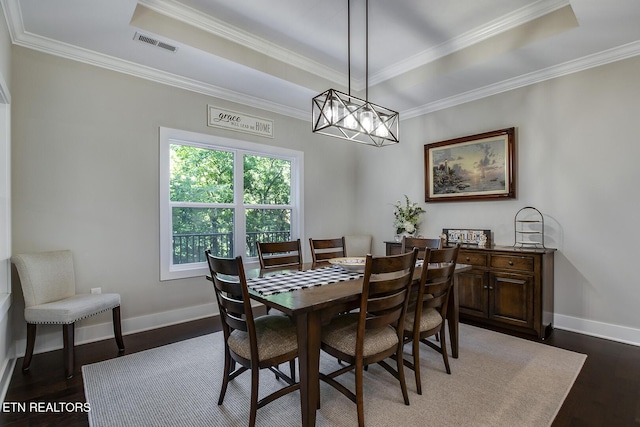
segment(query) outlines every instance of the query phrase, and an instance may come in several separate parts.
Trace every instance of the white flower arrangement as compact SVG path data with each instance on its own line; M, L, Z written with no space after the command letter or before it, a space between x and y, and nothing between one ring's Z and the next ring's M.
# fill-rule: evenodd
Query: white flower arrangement
M410 202L407 195L405 195L405 202L403 205L399 199L395 205L393 226L395 227L397 235L405 232L411 234L417 233L419 226L420 214L427 212L416 203Z

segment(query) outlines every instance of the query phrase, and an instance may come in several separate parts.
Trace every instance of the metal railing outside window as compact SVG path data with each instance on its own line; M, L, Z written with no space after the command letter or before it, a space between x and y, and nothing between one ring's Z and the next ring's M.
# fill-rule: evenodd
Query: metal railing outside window
M173 265L181 264L207 262L204 254L205 250L210 249L212 253L217 256L229 258L235 256L234 251L234 239L232 231L227 233L201 234L174 234L172 239L173 255ZM256 243L257 241L275 242L290 241L290 230L283 231L253 232L246 233L246 242L248 253L247 257L258 257Z

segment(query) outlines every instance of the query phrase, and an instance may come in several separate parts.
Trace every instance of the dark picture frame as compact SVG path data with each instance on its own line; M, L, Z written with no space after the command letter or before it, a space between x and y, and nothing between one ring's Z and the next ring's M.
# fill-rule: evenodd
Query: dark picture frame
M516 197L515 168L515 128L512 127L428 144L424 145L425 179L425 202L508 199Z

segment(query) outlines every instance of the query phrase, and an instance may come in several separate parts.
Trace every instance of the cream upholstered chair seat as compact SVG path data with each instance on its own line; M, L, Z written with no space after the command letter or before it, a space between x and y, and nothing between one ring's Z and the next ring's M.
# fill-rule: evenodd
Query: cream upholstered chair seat
M27 323L42 324L69 324L105 311L107 311L119 306L121 301L119 294L110 293L108 294L91 294L77 295L61 300L25 308L24 316Z
M336 317L328 326L323 329L322 341L328 345L344 353L355 357L356 353L357 332L359 313L350 313ZM367 330L363 340L363 356L365 357L382 352L391 348L397 347L398 343L398 337L395 329L387 325L380 328Z
M258 355L258 359L261 361L274 358L278 356L297 351L297 334L295 326L287 317L279 315L265 315L254 319ZM230 334L227 342L230 349L241 357L251 360L251 343L249 335L246 331L238 330L233 330Z
M27 323L27 345L22 368L24 372L29 369L35 345L36 324L58 324L63 326L63 341L65 365L65 373L68 379L73 376L74 364L73 355L75 322L111 309L115 337L120 352L124 352L124 346L121 329L120 306L120 295L115 293L95 294L76 294L76 285L72 253L68 250L53 251L14 255L11 260L15 265L19 275L25 302L24 318Z
M418 329L421 332L430 330L435 328L441 325L443 321L442 317L439 311L433 308L429 307L430 308L423 308L422 313L420 317L420 323ZM414 329L415 315L415 311L409 311L406 315L405 320L404 329L407 333L411 333Z

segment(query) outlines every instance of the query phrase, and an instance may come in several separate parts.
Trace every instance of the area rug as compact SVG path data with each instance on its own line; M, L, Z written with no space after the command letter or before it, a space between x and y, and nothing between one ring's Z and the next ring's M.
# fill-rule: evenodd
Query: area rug
M418 425L423 426L506 426L550 426L586 359L584 355L467 325L460 324L460 358L450 359L452 375L446 374L441 356L424 345L421 354L423 394L417 395L412 371L406 369L410 406L404 405L399 385L396 380L378 365L371 366L365 375L365 423L370 426ZM246 372L229 384L223 405L217 406L223 363L223 335L219 332L208 335L82 367L86 399L90 405L89 422L92 427L187 426L248 426L250 375ZM317 426L357 426L356 405L326 384L321 383L321 408L317 413ZM261 426L299 426L301 422L299 392L294 392L258 410L256 425ZM269 371L262 371L260 378L260 397L283 385ZM337 360L322 354L321 371L328 372L336 368ZM352 388L354 375L346 374L339 378Z

